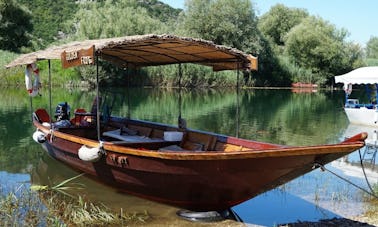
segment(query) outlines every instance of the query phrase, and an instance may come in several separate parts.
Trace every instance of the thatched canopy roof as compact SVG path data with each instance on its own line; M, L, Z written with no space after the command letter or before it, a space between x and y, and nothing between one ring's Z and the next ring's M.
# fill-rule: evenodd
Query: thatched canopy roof
M257 70L257 59L251 55L246 54L236 49L214 44L213 42L200 39L181 37L170 35L155 35L151 35L131 36L93 40L79 41L52 47L39 51L22 55L7 65L7 68L34 63L40 60L55 59L61 59L61 54L65 51L74 51L80 49L87 49L94 45L96 55L105 60L113 63L122 67L130 66L139 67L171 64L184 63L193 63L205 65L212 67L214 71L239 69L248 69Z

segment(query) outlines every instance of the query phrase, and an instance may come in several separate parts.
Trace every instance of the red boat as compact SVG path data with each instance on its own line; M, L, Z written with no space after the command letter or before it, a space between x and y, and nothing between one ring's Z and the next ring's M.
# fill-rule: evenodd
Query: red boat
M363 147L367 133L358 134L338 144L311 146L289 146L253 141L186 128L184 124L174 126L113 116L108 116L97 109L88 113L81 111L76 113L74 119L65 119L66 104L62 104L57 121L53 121L47 110L39 109L33 113L33 123L37 130L32 137L40 143L52 157L98 180L114 186L118 189L140 197L195 211L218 211L225 210L276 187L356 150ZM96 58L101 58L121 66L136 67L190 62L210 66L215 70L245 69L249 70L257 68L257 60L251 56L234 49L216 45L209 41L166 35L147 35L112 39L77 42L21 56L7 67L29 64L42 59L62 59L64 64L74 64L75 59L81 58L81 63L90 62ZM85 49L89 46L93 48L93 57L81 51L73 53L73 49ZM100 98L96 98L95 106L101 106Z

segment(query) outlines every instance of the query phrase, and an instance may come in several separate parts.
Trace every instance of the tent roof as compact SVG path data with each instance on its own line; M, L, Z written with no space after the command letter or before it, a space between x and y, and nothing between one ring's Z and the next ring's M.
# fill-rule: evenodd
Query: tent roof
M257 70L257 58L233 48L214 44L213 42L200 39L180 37L173 35L157 35L151 34L147 35L130 36L93 40L79 41L52 47L42 50L22 55L7 65L7 68L34 63L40 60L55 59L60 59L63 51L72 51L89 48L94 45L96 55L105 60L113 63L122 67L129 66L139 67L171 64L184 63L194 63L213 67L213 71L240 69L248 69Z
M337 83L352 84L373 84L378 83L378 66L374 66L370 67L365 67L359 68L345 74L337 76L335 76L335 82Z

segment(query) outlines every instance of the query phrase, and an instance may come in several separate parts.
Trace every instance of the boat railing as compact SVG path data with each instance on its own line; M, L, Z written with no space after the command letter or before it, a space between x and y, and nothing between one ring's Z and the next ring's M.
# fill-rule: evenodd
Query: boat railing
M378 105L375 103L359 103L359 100L357 99L347 99L346 103L345 104L345 108L357 108L355 109L361 108L374 109L378 109Z

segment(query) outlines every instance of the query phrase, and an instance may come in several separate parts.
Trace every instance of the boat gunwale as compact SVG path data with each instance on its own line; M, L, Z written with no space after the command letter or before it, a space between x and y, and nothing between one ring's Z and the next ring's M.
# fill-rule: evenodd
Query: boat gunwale
M289 156L318 155L322 155L338 153L348 153L352 150L355 150L361 148L365 145L364 138L365 140L368 134L364 132L342 142L334 144L317 145L307 146L283 146L279 145L275 148L264 148L239 151L220 151L216 150L208 151L169 151L147 150L143 150L135 148L117 145L117 144L107 141L103 141L103 147L106 151L110 151L122 155L127 155L142 156L148 158L152 158L176 160L216 160L256 158L269 158ZM53 137L57 137L71 142L93 147L97 147L100 143L95 140L85 138L54 130L53 131L48 127L44 126L37 121L33 121L34 125L45 134ZM261 142L246 140L250 142L256 142L257 145ZM228 138L239 140L239 138L229 137ZM339 150L343 148L343 152Z

